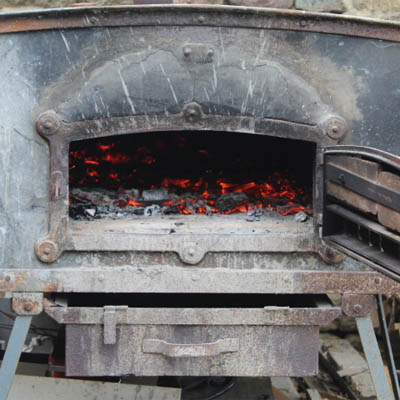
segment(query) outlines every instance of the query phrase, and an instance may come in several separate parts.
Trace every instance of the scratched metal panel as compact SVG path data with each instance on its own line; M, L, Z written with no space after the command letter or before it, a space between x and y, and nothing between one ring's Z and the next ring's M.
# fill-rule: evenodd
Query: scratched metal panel
M243 10L242 21L248 17L251 28L223 26L161 26L151 26L99 27L43 30L34 32L3 33L0 37L0 77L2 84L0 95L0 267L5 268L43 268L44 264L38 261L33 250L38 239L46 235L48 227L49 153L47 145L37 134L34 126L37 114L52 107L68 121L108 116L148 113L171 113L180 111L184 103L195 100L208 112L236 115L262 116L304 123L316 124L325 113L341 114L349 123L352 130L343 143L370 145L396 154L400 154L400 139L396 128L399 124L400 90L396 76L400 59L400 47L398 43L367 38L349 37L340 34L257 28ZM132 254L128 252L107 254L90 254L71 252L62 256L51 268L86 266L90 267L113 265L139 267L146 265L181 265L173 254ZM243 268L263 268L267 264L293 269L298 265L315 270L330 269L318 258L301 255L263 255L240 255L235 262ZM192 63L186 61L183 49L187 43L200 43L211 45L214 53L212 62ZM229 259L222 255L209 255L204 261L205 265L227 266ZM347 260L340 269L362 269L361 264Z
M113 345L105 345L103 341L103 329L101 325L67 325L66 348L66 371L68 376L118 376L129 374L140 376L168 375L175 376L303 376L318 374L319 326L195 326L164 326L144 325L136 326L128 325L118 326L117 343ZM143 339L158 339L169 343L192 344L212 343L227 338L237 340L240 346L234 351L211 356L175 358L158 354L144 353Z

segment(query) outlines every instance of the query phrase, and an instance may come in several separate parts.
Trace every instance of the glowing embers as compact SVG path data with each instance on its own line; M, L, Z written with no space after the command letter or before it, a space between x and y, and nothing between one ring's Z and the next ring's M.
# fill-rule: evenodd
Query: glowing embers
M188 215L201 214L205 215L247 213L249 220L258 220L263 214L276 211L282 215L292 215L301 212L311 213L312 174L314 153L314 146L308 143L256 135L219 132L161 132L111 137L71 143L70 152L70 216L76 219L86 218L121 217L128 215L146 216L180 214Z

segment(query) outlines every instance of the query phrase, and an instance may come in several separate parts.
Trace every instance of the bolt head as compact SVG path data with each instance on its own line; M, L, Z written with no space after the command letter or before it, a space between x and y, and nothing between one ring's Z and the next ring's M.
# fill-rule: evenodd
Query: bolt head
M331 128L332 132L334 133L338 133L340 129L341 128L337 125L333 125Z
M198 104L193 102L184 106L183 111L183 115L186 121L191 123L200 122L200 121L202 117L202 110L200 105Z
M56 243L50 240L44 240L40 242L39 242L35 249L36 250L36 254L40 261L48 263L55 261L58 255L58 247Z
M355 304L353 308L354 312L357 313L361 312L362 308L363 307L359 304Z
M349 129L348 125L346 120L341 117L337 115L328 115L320 124L323 133L333 140L338 141L344 137L347 133Z
M40 115L37 120L36 124L37 130L40 134L49 136L54 134L57 133L61 125L60 120L57 114L53 111L49 111Z
M184 46L183 52L185 57L189 57L191 55L192 51L190 47L186 46L185 48Z
M199 16L198 19L199 23L204 23L205 21L205 17L203 16Z
M33 309L33 304L30 302L26 302L23 307L24 310L28 312L32 311Z

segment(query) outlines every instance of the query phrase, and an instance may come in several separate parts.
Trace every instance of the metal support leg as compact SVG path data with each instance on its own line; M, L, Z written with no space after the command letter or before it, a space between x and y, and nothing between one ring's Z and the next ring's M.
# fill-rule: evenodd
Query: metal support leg
M0 370L0 400L6 400L10 389L25 341L31 322L33 316L17 316L14 323Z
M380 322L381 331L381 335L383 339L383 342L386 355L386 359L388 364L389 370L396 400L400 400L400 387L398 378L397 373L396 365L392 349L389 331L386 320L382 295L377 295L378 310L378 314Z
M377 395L377 399L382 400L395 400L394 394L392 390L387 377L385 371L380 351L378 345L373 326L370 316L366 317L362 317L356 318L356 321L365 356L366 356L370 371Z

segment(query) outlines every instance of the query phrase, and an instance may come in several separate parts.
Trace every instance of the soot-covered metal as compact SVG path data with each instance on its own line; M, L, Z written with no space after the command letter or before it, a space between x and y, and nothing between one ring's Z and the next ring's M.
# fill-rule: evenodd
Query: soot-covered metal
M400 62L400 25L348 17L240 7L152 6L145 7L83 8L0 15L0 77L4 85L0 95L0 166L4 172L0 184L0 290L14 292L14 311L27 317L44 310L60 323L67 325L67 372L72 375L239 375L248 376L316 374L318 366L318 326L330 322L342 312L353 317L365 317L373 308L373 293L400 293L398 280L399 211L394 200L399 197L400 138L398 134L400 99L396 76ZM319 297L305 304L295 295L343 293L343 307L334 307ZM63 292L74 307L61 306L49 294ZM225 294L236 299L228 304L221 300Z

